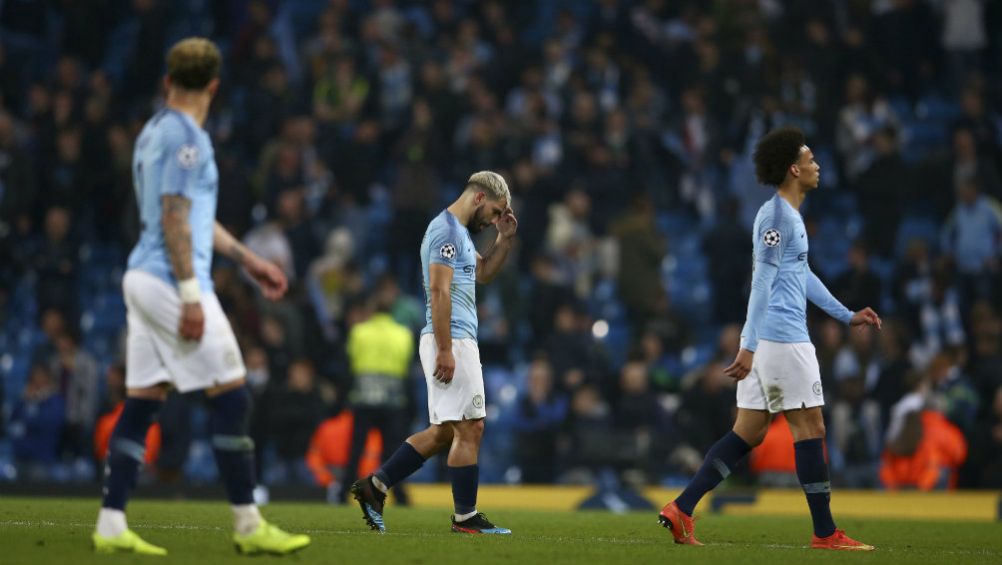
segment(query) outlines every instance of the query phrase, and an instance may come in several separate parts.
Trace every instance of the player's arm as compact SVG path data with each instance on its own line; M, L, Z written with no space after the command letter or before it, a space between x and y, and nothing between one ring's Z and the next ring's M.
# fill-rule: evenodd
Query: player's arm
M285 293L288 287L288 281L283 271L275 264L260 257L244 245L231 234L217 221L214 226L213 243L214 250L241 265L260 287L263 295L270 300L279 300Z
M168 194L161 197L162 210L161 223L166 251L177 283L182 304L181 318L179 324L179 333L182 339L196 341L201 339L204 329L204 315L201 308L199 283L194 274L192 235L189 219L191 200L179 194Z
M433 375L436 379L444 383L451 382L455 369L455 362L452 352L451 319L452 302L451 297L451 287L454 271L450 266L440 263L430 263L429 268L429 295L431 306L432 327L437 348L436 365Z
M498 220L496 224L498 235L493 245L483 256L477 253L476 278L477 283L485 284L491 282L500 271L512 247L518 223L510 207Z
M878 315L868 306L858 312L853 312L836 299L813 271L809 271L807 279L807 296L808 300L842 323L852 326L869 325L876 326L879 330L883 324Z

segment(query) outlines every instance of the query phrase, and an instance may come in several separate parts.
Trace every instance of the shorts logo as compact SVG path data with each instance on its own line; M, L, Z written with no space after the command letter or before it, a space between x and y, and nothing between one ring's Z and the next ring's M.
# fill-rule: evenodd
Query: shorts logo
M189 170L194 169L198 162L198 150L196 146L188 144L181 146L178 150L176 155L178 164L182 169Z
M822 395L822 385L820 381L815 381L812 386L813 391L815 395L820 396Z
M238 366L238 357L236 353L232 350L227 350L225 354L225 359L224 357L225 364L229 367L234 367Z
M454 245L450 243L447 243L440 248L440 256L446 259L451 259L455 258L456 254L456 249Z
M474 396L472 403L474 407L478 409L482 408L484 404L484 400L482 395L478 394Z
M768 247L775 247L779 245L781 241L781 236L779 231L775 229L769 229L764 233L763 238L763 243Z

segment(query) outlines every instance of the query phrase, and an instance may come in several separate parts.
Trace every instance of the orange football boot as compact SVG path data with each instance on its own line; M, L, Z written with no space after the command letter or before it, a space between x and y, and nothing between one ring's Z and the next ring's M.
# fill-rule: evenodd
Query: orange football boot
M676 544L682 544L702 546L703 544L696 539L694 533L694 520L683 512L673 500L664 506L658 516L659 522L662 526L670 530Z
M812 534L811 548L816 549L846 550L863 551L872 551L876 549L875 547L855 540L847 536L844 531L840 529L836 529L832 535L822 538Z

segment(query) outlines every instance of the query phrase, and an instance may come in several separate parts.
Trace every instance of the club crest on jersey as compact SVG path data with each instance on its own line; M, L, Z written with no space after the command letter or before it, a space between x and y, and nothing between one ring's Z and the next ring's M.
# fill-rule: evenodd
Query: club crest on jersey
M451 259L455 258L457 252L455 247L452 243L447 243L440 248L440 256L446 259Z
M187 144L181 146L178 150L176 155L179 166L184 169L189 170L193 169L198 164L198 148L194 145Z
M781 241L781 236L779 231L775 229L768 229L763 235L763 243L768 247L774 247L778 246Z

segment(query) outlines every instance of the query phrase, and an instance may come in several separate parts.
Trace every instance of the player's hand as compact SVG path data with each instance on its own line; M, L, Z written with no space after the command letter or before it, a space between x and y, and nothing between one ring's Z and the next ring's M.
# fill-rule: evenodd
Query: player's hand
M496 221L496 227L501 237L506 238L510 238L514 236L517 230L518 222L513 213L512 209L508 208L502 216Z
M878 331L882 329L882 320L870 307L866 307L853 315L850 321L849 325L853 327L868 325L876 327Z
M437 355L436 360L436 365L433 377L440 382L447 384L451 382L453 378L455 370L455 360L451 350L440 350Z
M743 380L750 372L752 365L754 352L741 348L738 353L734 361L731 365L724 369L724 374L738 381Z
M288 281L282 269L272 262L261 259L257 259L246 264L246 269L248 273L258 284L264 297L269 300L276 301L282 298L286 292L288 287Z
M200 342L204 332L204 315L200 302L182 304L182 310L179 325L179 334L182 340Z

